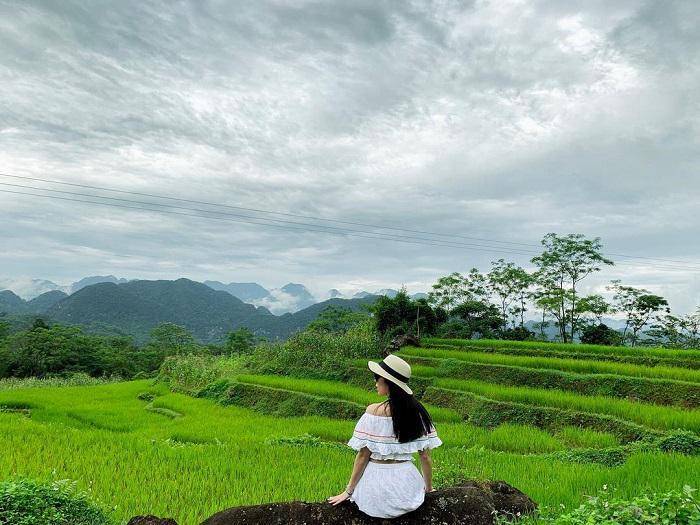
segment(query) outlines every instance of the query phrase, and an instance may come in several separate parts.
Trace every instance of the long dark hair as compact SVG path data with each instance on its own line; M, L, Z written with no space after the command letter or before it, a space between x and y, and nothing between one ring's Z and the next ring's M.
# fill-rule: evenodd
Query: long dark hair
M414 395L406 393L403 389L391 381L384 379L389 389L389 398L380 404L381 405L388 403L391 413L395 436L400 443L412 441L431 432L433 425L430 415L421 403L416 399ZM381 376L374 374L376 381Z

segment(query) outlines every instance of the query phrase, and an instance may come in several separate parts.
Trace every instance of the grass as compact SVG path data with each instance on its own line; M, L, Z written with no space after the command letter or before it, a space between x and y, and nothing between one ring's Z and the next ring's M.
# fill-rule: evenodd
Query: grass
M285 376L257 375L237 375L234 380L242 382L255 384L332 398L350 401L362 405L366 405L383 401L382 397L373 392L369 392L361 388L342 384L335 381L296 378ZM435 422L444 421L456 422L461 420L459 414L453 410L435 406L425 405Z
M539 349L557 351L598 354L602 356L608 355L629 356L643 356L663 358L700 359L700 350L639 347L629 347L563 343L542 342L536 341L516 341L481 339L458 339L424 338L423 342L427 345L447 345L495 349L502 348L525 349Z
M44 480L66 478L76 479L104 508L116 507L112 514L123 523L133 515L149 513L176 518L181 525L195 525L214 512L230 506L294 500L319 501L342 490L350 476L354 452L347 447L315 447L272 444L268 440L307 434L344 443L349 437L355 422L324 419L319 417L273 418L237 407L224 407L210 401L169 392L164 385L151 385L147 380L94 386L20 389L0 392L0 404L24 404L33 406L31 418L16 414L0 414L0 448L13 453L0 455L0 479L22 475ZM461 423L442 423L438 427L444 446L434 450L434 473L436 487L467 477L503 479L524 491L544 506L573 506L605 483L619 487L623 493L633 495L642 490L664 490L685 484L700 485L700 458L665 454L640 454L617 469L561 462L527 454L571 446L572 439L602 445L614 441L603 434L565 430L557 437L529 427L504 425L491 432ZM171 418L146 410L150 402L137 397L146 390L154 396L151 406L179 413L181 417Z
M295 500L320 501L343 490L349 478L355 453L346 445L356 421L313 416L279 417L170 391L167 385L148 381L114 382L80 379L41 381L0 381L0 450L12 452L0 454L0 480L20 475L45 480L72 478L121 524L138 513L173 517L182 525L196 525L215 512L231 506ZM614 434L569 426L550 432L529 425L503 424L490 430L462 421L457 411L427 404L444 445L433 452L434 483L437 488L471 478L504 480L528 494L543 507L568 510L580 504L586 494L595 494L604 484L616 489L619 496L631 498L641 493L679 489L685 484L700 488L700 457L657 452L635 452L620 466L610 468L598 463L576 463L545 456L549 453L574 449L607 449L621 444ZM700 352L510 342L445 340L461 348L405 348L401 355L442 359L454 358L472 362L586 373L700 382L700 371L668 366L648 366L613 361L614 356L632 360L635 355L662 362L665 357L678 360L700 358ZM653 405L602 396L588 396L560 390L501 385L477 380L463 380L444 376L446 369L416 363L411 369L416 377L431 378L436 387L472 392L491 399L605 414L660 430L678 428L700 432L700 411ZM354 403L361 407L384 399L371 389L333 381L246 373L240 360L192 359L168 363L172 386L193 394L219 378L305 394L304 401L323 408L331 399ZM579 350L586 353L587 359L523 356L513 352L550 352L554 355L574 355Z
M472 380L463 380L437 377L435 381L435 386L448 389L472 392L491 399L554 407L615 416L622 419L635 422L651 428L666 430L682 428L700 433L700 410L687 410L630 401L603 396L585 396L561 390L524 387L512 387Z
M660 366L653 367L626 363L622 363L594 360L586 360L513 355L456 350L449 350L441 348L425 348L405 347L397 354L406 357L421 357L439 359L456 359L462 361L543 369L549 369L588 374L600 373L645 378L677 380L691 382L700 383L700 370L691 370L678 367Z

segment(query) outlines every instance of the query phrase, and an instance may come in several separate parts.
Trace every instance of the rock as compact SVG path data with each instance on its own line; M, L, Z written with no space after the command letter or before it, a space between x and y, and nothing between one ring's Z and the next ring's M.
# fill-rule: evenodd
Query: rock
M145 516L137 516L130 519L127 525L178 525L174 519L168 518L160 518L150 515Z
M266 525L450 525L493 525L495 513L525 514L534 511L537 506L529 497L503 481L490 481L484 482L468 481L461 485L447 488L426 494L424 504L414 511L390 520L369 517L360 511L354 503L346 501L337 506L326 503L291 502L229 508L208 518L202 525L256 525L262 523Z
M421 345L420 340L414 336L409 334L405 334L403 335L399 335L393 338L391 342L387 346L384 352L385 355L400 350L404 346L415 346L420 347Z

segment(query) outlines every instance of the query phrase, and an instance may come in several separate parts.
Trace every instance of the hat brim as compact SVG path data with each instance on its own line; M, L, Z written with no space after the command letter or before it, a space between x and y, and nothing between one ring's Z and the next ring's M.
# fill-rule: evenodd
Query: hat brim
M412 395L414 393L409 386L405 383L397 379L392 376L387 372L376 362L372 361L368 361L368 368L373 372L389 381L390 381L402 388L405 392Z

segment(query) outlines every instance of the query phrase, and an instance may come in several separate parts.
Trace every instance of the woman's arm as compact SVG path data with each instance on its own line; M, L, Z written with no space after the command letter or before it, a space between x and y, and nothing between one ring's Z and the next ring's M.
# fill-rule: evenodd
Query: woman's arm
M430 454L430 449L425 449L419 452L421 464L421 469L424 480L425 486L425 491L430 493L433 489L432 484L432 460Z
M353 492L357 484L361 478L369 461L371 453L367 447L363 447L357 454L355 459L351 476L345 491L335 496L328 498L328 501L334 505L336 505L349 498L349 493Z

